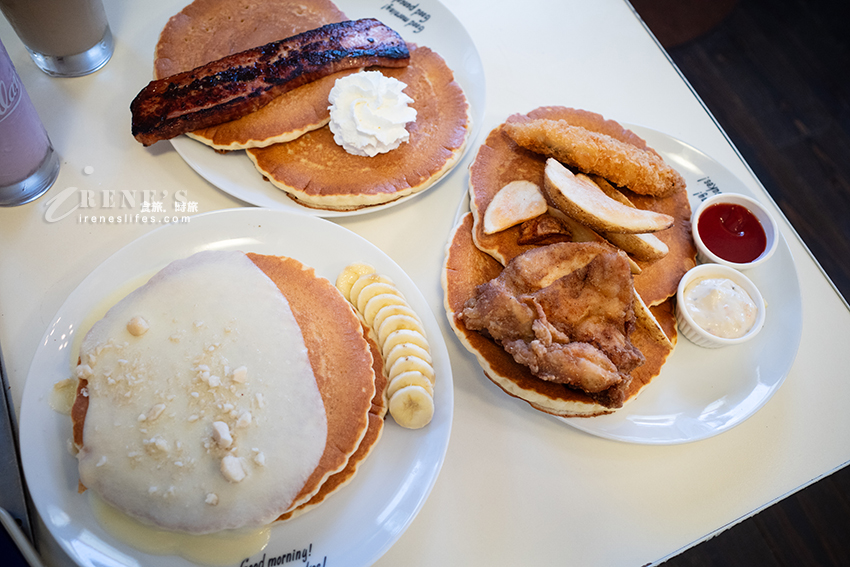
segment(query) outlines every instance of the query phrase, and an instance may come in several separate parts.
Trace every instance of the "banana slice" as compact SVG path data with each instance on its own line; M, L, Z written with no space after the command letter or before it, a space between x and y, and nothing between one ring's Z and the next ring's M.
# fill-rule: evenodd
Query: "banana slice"
M421 358L414 356L402 356L391 366L387 376L390 382L395 378L402 373L410 371L416 371L420 372L430 380L433 384L435 380L435 374L432 365Z
M405 299L403 295L390 278L379 274L369 264L351 264L337 277L337 287L350 302L364 322L369 326L376 337L384 363L384 371L387 377L386 397L389 401L389 412L400 426L408 428L418 428L428 424L431 420L434 412L434 392L435 376L430 349L421 320Z
M356 263L348 266L339 274L335 285L347 300L350 300L350 292L354 283L363 275L375 273L375 268L369 264L361 263Z
M430 364L432 364L431 356L428 350L412 343L402 343L391 349L385 360L385 366L390 369L398 359L407 356L413 356L418 357Z
M373 324L374 328L379 329L386 318L392 315L407 315L414 318L421 323L421 321L413 309L406 305L398 304L393 305L386 305L377 312L373 320Z
M396 305L403 301L403 298L394 294L378 294L369 300L364 307L362 314L367 323L374 328L373 323L376 314L383 308L390 305Z
M396 391L389 401L389 410L394 419L400 426L411 429L419 429L430 423L435 410L433 398L422 386L409 385Z
M381 346L382 354L385 360L394 347L400 344L407 343L411 343L426 349L430 348L426 338L420 332L409 329L400 329L388 335Z
M423 387L432 397L434 392L433 385L428 378L418 371L408 371L400 374L387 386L387 398L391 398L397 391L405 387L413 385Z
M358 302L361 293L364 288L375 283L382 283L391 286L394 290L395 288L393 281L387 277L376 273L366 274L358 278L351 287L349 301L356 306Z
M385 294L398 295L400 298L400 293L394 284L385 282L376 281L365 286L360 289L355 304L359 312L363 313L369 300L376 296ZM352 287L352 292L355 290Z
M378 344L383 345L387 336L398 330L405 329L416 331L425 336L425 332L420 322L416 319L407 315L398 314L390 316L386 318L376 332L378 339ZM373 324L373 329L376 327Z

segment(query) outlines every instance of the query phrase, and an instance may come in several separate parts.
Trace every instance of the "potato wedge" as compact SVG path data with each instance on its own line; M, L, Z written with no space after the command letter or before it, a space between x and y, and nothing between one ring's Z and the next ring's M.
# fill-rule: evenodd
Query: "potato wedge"
M636 319L636 323L641 326L649 332L655 341L665 345L672 349L674 345L663 329L654 315L637 292L634 292L634 308Z
M630 255L640 260L647 261L657 260L664 257L669 251L669 247L655 235L650 233L634 234L614 233L606 232L601 235L607 240Z
M594 183L588 177L579 178L555 159L549 158L546 163L544 189L546 194L555 206L571 217L598 232L633 233L647 233L659 231L671 227L674 221L672 216L629 207L609 197Z
M650 233L638 234L630 234L606 232L601 235L611 243L640 260L649 261L660 259L669 252L669 247L656 236ZM588 175L589 179L595 183L607 196L631 208L636 208L629 198L603 178L596 175ZM582 173L576 176L581 177Z
M609 197L629 207L634 208L635 207L631 200L618 189L601 176L591 174L586 176L592 181Z
M539 186L531 181L517 180L509 183L500 189L494 196L485 211L483 221L483 229L485 234L493 234L539 216L546 212L548 206Z

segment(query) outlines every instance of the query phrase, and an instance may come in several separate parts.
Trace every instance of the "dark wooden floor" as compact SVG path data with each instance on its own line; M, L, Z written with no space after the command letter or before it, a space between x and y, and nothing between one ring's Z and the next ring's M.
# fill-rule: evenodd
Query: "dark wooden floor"
M850 1L758 0L630 0L741 153L845 298L850 298L850 27ZM666 562L663 567L814 566L850 566L850 467L846 467L733 528Z

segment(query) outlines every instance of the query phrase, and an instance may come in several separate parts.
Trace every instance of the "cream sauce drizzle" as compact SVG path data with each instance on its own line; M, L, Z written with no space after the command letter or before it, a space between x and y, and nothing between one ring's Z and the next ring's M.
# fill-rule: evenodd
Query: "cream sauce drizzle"
M113 537L142 552L157 555L177 555L194 562L217 566L234 565L264 549L270 540L271 526L248 530L232 530L203 535L197 535L163 530L144 524L129 517L106 503L91 491L87 491L91 508L100 526Z

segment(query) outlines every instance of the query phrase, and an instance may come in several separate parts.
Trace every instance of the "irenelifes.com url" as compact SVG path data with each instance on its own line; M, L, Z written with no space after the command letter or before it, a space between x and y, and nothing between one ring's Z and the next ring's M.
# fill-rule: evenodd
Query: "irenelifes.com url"
M83 224L178 224L190 222L190 216L167 215L160 216L152 215L139 214L107 215L84 215L80 214L78 217L78 223Z

